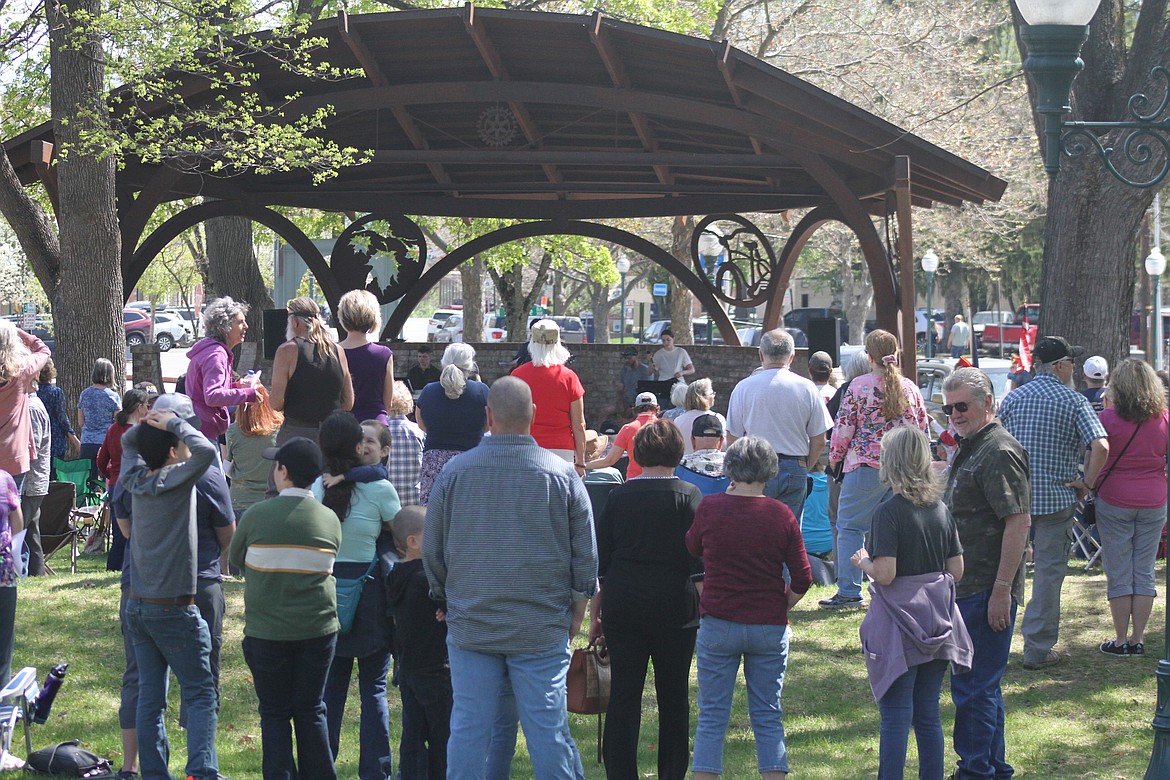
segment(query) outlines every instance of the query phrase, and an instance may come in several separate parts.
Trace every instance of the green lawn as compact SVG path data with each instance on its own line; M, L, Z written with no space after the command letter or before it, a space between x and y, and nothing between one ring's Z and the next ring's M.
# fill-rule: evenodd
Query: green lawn
M1163 649L1164 601L1158 599L1143 659L1104 657L1096 645L1110 635L1103 574L1086 575L1075 565L1066 580L1062 648L1073 656L1064 664L1044 673L1021 669L1019 632L1006 678L1008 757L1020 777L1129 779L1143 778L1152 743L1150 724L1156 699L1154 673ZM62 574L21 583L14 667L37 665L41 678L53 662L69 661L69 675L47 725L34 727L34 748L75 737L120 767L117 709L123 652L116 615L119 595L117 575L104 572L100 558L86 557L77 576ZM814 606L830 589L815 589L794 613L792 650L783 701L790 759L796 777L841 780L876 776L879 719L858 650L857 631L862 613L824 613ZM223 697L218 744L222 772L238 780L260 778L260 737L255 698L241 653L242 583L229 582L222 683ZM726 778L756 777L754 746L741 685L737 693L725 756ZM356 778L357 740L356 673L343 735L339 777ZM571 715L574 733L585 759L589 779L605 777L596 763L596 718ZM642 776L653 778L656 717L651 684L645 700ZM167 724L172 737L172 772L181 773L185 758L182 733L177 726L177 686L173 686ZM513 775L518 778L533 777L521 744ZM948 750L953 709L944 689L943 714ZM391 695L392 740L399 734L398 698ZM907 777L916 775L912 747ZM1159 579L1164 582L1164 564L1159 563Z

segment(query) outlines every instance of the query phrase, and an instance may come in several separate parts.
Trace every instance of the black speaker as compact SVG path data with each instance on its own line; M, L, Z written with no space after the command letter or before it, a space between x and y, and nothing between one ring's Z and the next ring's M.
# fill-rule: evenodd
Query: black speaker
M277 349L285 340L285 335L288 318L287 309L271 309L263 311L263 354L265 360L273 360Z
M841 322L839 318L833 317L831 318L809 318L808 323L808 354L811 355L818 351L824 351L831 357L834 366L840 366L839 349L842 340L841 335Z

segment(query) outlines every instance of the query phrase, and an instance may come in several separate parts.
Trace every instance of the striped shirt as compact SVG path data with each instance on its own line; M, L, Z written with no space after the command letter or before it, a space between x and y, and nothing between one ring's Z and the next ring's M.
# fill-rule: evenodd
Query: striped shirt
M1100 420L1085 397L1062 383L1053 374L1041 373L1026 385L1008 393L1001 404L999 416L1004 428L1027 450L1031 471L1031 511L1034 516L1056 513L1073 505L1077 499L1074 489L1065 487L1064 483L1077 479L1085 451L1095 439L1106 438L1107 434Z
M532 436L507 434L488 437L477 447L450 460L438 478L429 498L423 541L423 562L434 600L446 600L448 636L459 648L484 653L518 654L563 651L567 643L572 601L593 595L596 587L597 557L590 502L583 483L570 464L538 446Z
M287 487L278 497L254 504L242 515L230 546L230 559L233 565L246 569L244 599L246 636L273 641L295 641L328 635L338 630L333 563L342 538L340 523L335 513L315 500L310 491Z
M390 415L387 421L391 439L390 452L386 465L388 470L388 479L397 491L401 506L421 505L419 484L422 456L426 435L418 425L401 415Z

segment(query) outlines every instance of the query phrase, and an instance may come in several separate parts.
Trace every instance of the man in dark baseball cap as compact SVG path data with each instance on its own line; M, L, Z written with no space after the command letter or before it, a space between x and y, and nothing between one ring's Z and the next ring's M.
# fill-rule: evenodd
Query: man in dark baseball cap
M722 450L725 430L721 419L715 413L708 413L697 416L691 426L690 434L693 451L684 456L681 465L676 468L675 476L696 486L704 496L725 491L731 480L723 475L723 462L725 454Z
M1063 337L1055 336L1046 336L1038 341L1033 351L1033 356L1036 361L1047 364L1053 364L1062 360L1075 358L1081 356L1085 351L1084 347L1071 345Z

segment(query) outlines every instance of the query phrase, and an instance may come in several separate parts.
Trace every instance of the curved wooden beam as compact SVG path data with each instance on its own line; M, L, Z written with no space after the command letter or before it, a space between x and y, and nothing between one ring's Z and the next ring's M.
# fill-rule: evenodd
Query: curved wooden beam
M870 274L875 297L875 304L878 326L893 333L898 333L899 305L898 287L890 261L880 237L864 206L830 165L820 155L810 154L803 161L806 168L815 179L824 186L843 216L843 220L853 231L857 237Z
M796 226L785 244L778 261L778 271L771 286L771 293L766 304L763 325L765 332L780 326L784 295L788 289L796 261L804 247L818 228L829 221L837 221L849 226L841 210L834 206L823 206L810 211Z
M449 273L477 254L512 241L544 235L574 235L589 237L619 245L648 258L682 281L706 309L727 345L740 346L739 337L730 318L708 287L688 266L654 243L626 231L597 223L574 221L539 221L521 223L505 227L476 238L452 251L430 268L403 297L389 319L383 332L383 338L389 338L398 334L415 308L432 288Z
M170 218L155 230L133 253L128 263L123 266L124 295L127 299L149 264L171 241L187 229L207 219L226 216L244 216L271 229L297 251L315 277L332 310L336 311L342 292L327 262L311 240L291 221L269 208L255 206L236 201L218 200L191 207Z

